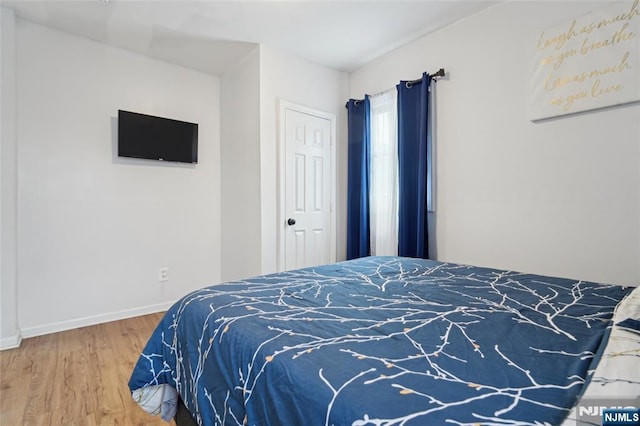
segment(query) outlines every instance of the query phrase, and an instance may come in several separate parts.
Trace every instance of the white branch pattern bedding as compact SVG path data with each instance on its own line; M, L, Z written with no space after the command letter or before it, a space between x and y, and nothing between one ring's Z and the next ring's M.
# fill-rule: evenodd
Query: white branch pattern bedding
M141 404L156 386L175 388L196 421L204 425L295 425L369 425L480 424L493 425L560 424L575 404L599 358L598 351L609 328L615 307L630 292L629 288L418 259L391 257L373 257L287 272L211 286L185 296L168 311L138 361L129 385ZM165 409L166 418L173 414Z

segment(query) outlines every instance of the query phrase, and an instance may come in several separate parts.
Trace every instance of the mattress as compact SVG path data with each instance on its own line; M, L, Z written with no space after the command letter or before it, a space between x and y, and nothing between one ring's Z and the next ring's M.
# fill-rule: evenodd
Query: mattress
M202 425L294 425L560 424L571 420L570 411L580 401L590 381L597 381L597 367L612 333L616 308L634 288L428 260L397 257L368 257L355 260L285 272L210 286L184 296L166 312L135 365L129 384L134 399L148 412L172 419L178 397L182 400L196 422Z

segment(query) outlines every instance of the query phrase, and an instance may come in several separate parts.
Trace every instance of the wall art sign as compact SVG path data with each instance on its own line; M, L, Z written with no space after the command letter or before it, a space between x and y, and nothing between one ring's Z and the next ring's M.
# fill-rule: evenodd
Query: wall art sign
M533 63L531 76L530 109L530 119L534 121L538 120L639 101L640 95L640 0L613 2L604 8L544 30L535 35L533 39Z

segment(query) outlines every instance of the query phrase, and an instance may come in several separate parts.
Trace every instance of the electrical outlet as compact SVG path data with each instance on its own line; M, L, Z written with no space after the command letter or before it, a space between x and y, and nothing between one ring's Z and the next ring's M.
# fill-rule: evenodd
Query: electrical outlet
M169 268L167 267L160 267L158 271L158 279L161 283L162 282L168 281L169 277Z

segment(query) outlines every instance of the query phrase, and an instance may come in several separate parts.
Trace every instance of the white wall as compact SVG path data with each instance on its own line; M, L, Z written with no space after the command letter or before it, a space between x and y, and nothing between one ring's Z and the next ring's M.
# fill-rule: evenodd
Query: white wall
M1 96L0 111L0 180L1 184L0 211L0 348L6 348L18 346L20 342L20 333L18 325L17 300L17 166L16 149L16 118L15 21L15 16L12 10L0 7L0 92Z
M260 151L260 50L258 47L221 77L221 155L223 159L221 166L222 194L222 253L222 280L225 281L259 275L261 271L261 242Z
M18 338L16 315L24 335L28 336L162 309L188 291L220 281L277 270L277 99L282 99L335 114L338 121L338 261L345 257L346 189L346 99L384 90L401 80L417 78L423 71L446 67L449 77L437 84L436 154L437 158L437 254L439 259L609 282L636 284L640 283L640 117L638 104L533 124L527 119L528 57L526 49L530 33L591 10L594 3L562 2L507 2L442 29L373 62L350 75L309 63L262 45L221 79L18 20L15 26L16 49L11 48L13 17L2 11L2 100L1 203L1 347ZM117 158L115 151L117 109L127 109L200 123L199 164L195 167ZM171 279L164 285L157 282L157 268L168 265Z
M348 74L302 60L265 45L261 45L224 75L221 80L222 128L222 255L223 281L278 271L277 255L278 231L283 222L278 219L278 100L282 99L315 109L335 114L338 120L337 141L340 160L337 165L340 181L346 179L346 113L344 102L348 95ZM338 233L337 256L343 260L345 251L344 226L346 219L346 188L343 184L337 196Z
M18 222L18 253L19 323L25 336L33 335L162 309L189 291L220 280L220 145L219 78L138 55L24 21L17 20L17 46ZM196 166L117 158L116 152L118 108L199 123L199 162ZM158 267L169 266L169 282L158 283Z
M528 120L529 36L543 29L588 12L607 3L570 2L505 2L442 29L374 61L351 75L351 96L361 98L363 93L374 93L395 85L399 79L417 79L425 69L432 72L444 66L449 77L437 83L436 155L437 167L436 223L437 255L440 260L476 264L543 274L631 285L640 285L640 105L636 104L534 123Z
M17 207L18 213L17 242L18 302L13 304L23 336L31 336L164 309L188 291L216 282L276 271L277 100L281 98L337 115L338 131L339 180L346 178L346 111L343 104L348 95L348 74L312 64L263 46L253 52L220 79L27 22L17 21L17 144ZM193 166L117 158L117 109L124 109L200 123L198 166ZM338 194L338 259L344 258L344 226L346 187L342 185ZM170 267L170 280L163 285L156 280L160 266ZM10 287L3 282L3 299Z
M348 97L348 74L311 63L292 56L265 45L260 45L260 110L261 146L260 167L261 171L262 243L262 273L276 272L278 268L277 250L278 232L285 218L278 218L278 184L277 166L278 144L277 136L278 98L314 109L335 114L337 121L337 163L338 182L344 183L338 188L336 212L338 220L337 231L337 259L344 259L346 251L346 156L347 150L345 101Z

